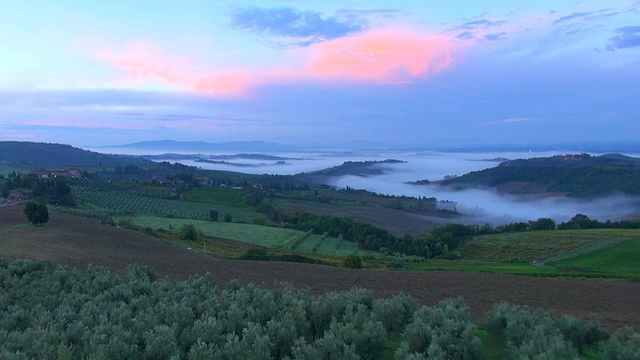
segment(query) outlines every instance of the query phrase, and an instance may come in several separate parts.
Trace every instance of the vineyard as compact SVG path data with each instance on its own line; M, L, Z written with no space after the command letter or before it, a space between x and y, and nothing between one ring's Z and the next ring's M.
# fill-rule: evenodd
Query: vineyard
M75 184L72 189L79 209L86 212L103 212L115 216L126 216L149 215L164 217L172 217L186 219L197 219L204 220L209 218L211 209L217 211L221 214L230 214L235 221L249 222L259 215L246 209L216 204L175 200L176 195L171 189L163 187L121 185L117 184L93 182Z

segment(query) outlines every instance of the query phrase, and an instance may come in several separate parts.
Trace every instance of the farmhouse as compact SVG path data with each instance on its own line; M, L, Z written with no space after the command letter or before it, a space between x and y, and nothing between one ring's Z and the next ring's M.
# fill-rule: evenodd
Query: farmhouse
M65 178L74 178L74 179L82 177L82 172L76 168L72 168L65 170L39 170L32 173L37 175L39 179L58 178L58 177Z
M50 176L50 172L46 170L39 170L34 172L38 177L38 179L48 179Z
M33 192L31 189L21 188L17 188L15 189L9 190L8 200L29 200L33 198Z

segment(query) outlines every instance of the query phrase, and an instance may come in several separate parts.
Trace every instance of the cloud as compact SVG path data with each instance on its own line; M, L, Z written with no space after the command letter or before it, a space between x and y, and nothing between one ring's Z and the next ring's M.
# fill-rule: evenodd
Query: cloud
M537 119L535 118L507 118L501 120L477 122L478 125L487 126L505 125L521 123L534 121Z
M451 28L447 31L450 32L457 33L456 37L457 39L466 40L483 39L491 41L494 41L503 39L507 32L495 32L495 29L502 28L506 25L506 21L502 20L494 21L487 19L477 19L475 20L466 21Z
M506 21L493 21L486 19L480 19L478 20L468 21L458 26L459 29L469 29L484 28L500 26L506 23L504 22Z
M557 19L552 23L557 24L571 20L583 18L582 19L589 17L593 14L593 12L575 12L569 15L563 16Z
M379 16L385 18L394 18L399 15L404 13L404 11L399 9L345 9L337 11L337 14L344 15L348 17L353 17L358 18L362 17Z
M507 34L506 32L502 32L498 33L486 34L484 37L484 39L491 41L496 41L501 40L505 38Z
M304 70L307 76L320 80L327 79L338 80L342 79L378 82L393 82L413 79L422 75L437 73L452 65L453 42L449 39L444 37L431 36L415 32L399 30L374 30L366 33L316 44L311 50L311 56Z
M618 35L610 39L610 43L607 47L608 50L613 51L616 49L622 49L640 46L640 26L626 26L615 29L615 31Z
M284 84L303 81L328 82L334 83L359 82L378 84L403 84L411 82L418 78L439 72L453 65L454 42L450 37L400 29L376 29L315 44L286 53L292 58L284 60L285 65L265 69L242 67L223 69L198 64L191 59L169 55L147 43L140 42L130 44L120 51L114 52L104 51L97 53L97 57L125 72L126 78L116 83L121 86L129 86L152 82L198 93L224 97L245 96L257 87L267 84Z
M340 20L334 17L323 18L321 13L306 11L301 11L291 8L268 9L255 7L237 9L230 14L232 26L261 34L298 39L298 45L308 45L318 42L337 38L364 30L365 26L364 21L358 21L352 15L348 21Z

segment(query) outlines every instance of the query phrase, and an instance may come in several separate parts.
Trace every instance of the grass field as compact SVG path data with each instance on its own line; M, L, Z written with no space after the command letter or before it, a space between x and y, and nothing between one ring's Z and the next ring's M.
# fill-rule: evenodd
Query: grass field
M193 225L206 236L234 240L263 247L290 251L295 240L307 233L299 230L257 225L218 221L216 222L188 219L153 217L155 216L137 216L130 219L138 226L149 227L154 230L161 229L177 232L185 225ZM311 234L300 244L294 250L299 253L338 256L345 256L351 254L379 256L378 252L359 250L356 243L348 241L342 241L339 247L337 238L327 237L316 251L312 249L321 239L321 235Z
M583 252L589 252L593 249L610 246L620 242L632 239L640 239L640 230L626 229L597 229L593 230L563 230L499 234L477 236L461 245L459 249L465 259L502 262L523 261L529 262L534 261L540 262L549 259L560 256L572 257Z
M250 207L242 197L241 190L227 187L210 186L195 188L184 193L184 200L195 202L215 204L241 208L245 208Z
M637 260L640 255L640 229L596 229L592 230L573 230L515 233L478 236L461 244L460 249L463 259L452 261L435 259L420 263L409 264L408 268L414 270L440 270L490 272L525 275L548 276L622 278L636 280L640 279L640 265Z
M640 238L633 240L627 240L611 246L571 258L552 262L549 264L555 267L569 271L596 274L608 275L616 277L625 277L630 276L640 278L640 263L639 259L640 249Z
M373 225L384 229L397 236L403 236L407 234L422 234L441 226L451 221L449 219L434 216L417 214L373 204L366 204L355 202L348 202L326 203L305 200L291 199L273 199L271 204L275 207L287 212L306 211L317 215L340 216L350 217L355 221L369 223Z

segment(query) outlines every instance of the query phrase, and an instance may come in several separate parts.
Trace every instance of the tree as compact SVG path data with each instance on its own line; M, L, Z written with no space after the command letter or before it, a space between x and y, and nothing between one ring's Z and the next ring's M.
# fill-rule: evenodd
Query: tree
M228 214L225 214L223 219L225 223L226 222L232 222L232 220L233 220L231 215L227 213Z
M219 215L218 211L214 210L210 210L209 212L209 216L211 221L217 221L219 217Z
M37 204L33 202L29 202L25 204L24 213L29 221L35 225L40 224L46 223L49 219L49 215L48 210L46 206L41 204Z

